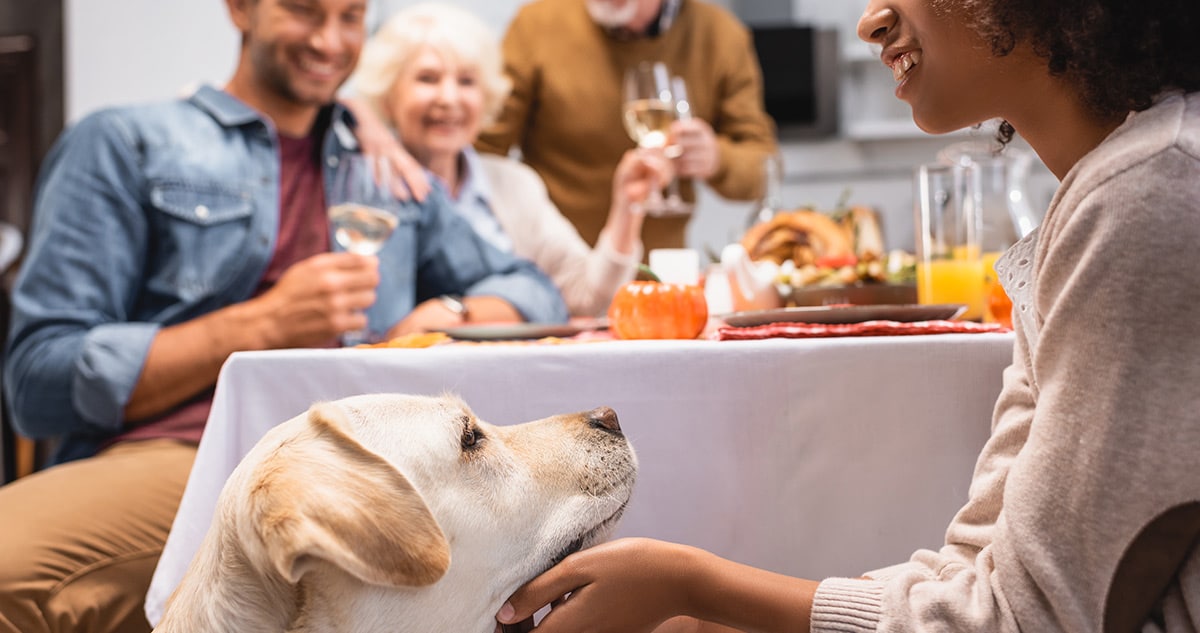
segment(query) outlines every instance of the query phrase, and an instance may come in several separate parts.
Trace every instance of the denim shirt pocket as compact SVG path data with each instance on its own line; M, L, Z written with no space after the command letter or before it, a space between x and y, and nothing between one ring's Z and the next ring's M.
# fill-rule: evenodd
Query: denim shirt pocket
M252 194L227 184L178 180L162 180L152 183L149 196L153 215L151 219L151 260L148 270L155 271L148 284L149 291L189 303L212 296L237 278L236 270L248 261L246 250L251 231L254 203Z

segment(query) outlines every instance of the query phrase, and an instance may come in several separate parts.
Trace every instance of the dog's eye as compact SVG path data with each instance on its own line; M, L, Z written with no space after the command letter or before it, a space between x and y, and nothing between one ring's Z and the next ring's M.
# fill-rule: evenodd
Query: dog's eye
M461 439L461 445L464 450L475 448L484 438L483 434L476 428L472 427L465 427Z

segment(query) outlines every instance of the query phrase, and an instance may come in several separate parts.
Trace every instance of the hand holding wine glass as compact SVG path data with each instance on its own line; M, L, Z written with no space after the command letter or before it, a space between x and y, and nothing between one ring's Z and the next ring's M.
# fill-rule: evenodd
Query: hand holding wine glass
M672 127L677 121L690 119L690 110L682 80L678 77L672 78L665 64L643 62L629 69L625 77L625 95L624 120L627 131L640 148L659 150L667 157L674 159L681 155L683 149L673 140ZM691 213L691 205L685 202L680 195L678 179L672 178L666 187L667 195L665 200L662 191L655 191L645 202L643 207L648 215L657 216L684 215Z
M336 243L350 253L369 256L378 253L398 225L398 218L393 209L397 203L392 188L393 173L387 161L378 157L373 158L355 154L341 156L333 174L331 189L326 194L329 211L330 226ZM369 334L364 330L345 332L342 340L348 345L366 342Z
M642 148L667 148L671 123L676 119L675 104L668 70L662 62L651 63L642 62L628 70L625 77L625 92L624 121L626 129L633 140Z

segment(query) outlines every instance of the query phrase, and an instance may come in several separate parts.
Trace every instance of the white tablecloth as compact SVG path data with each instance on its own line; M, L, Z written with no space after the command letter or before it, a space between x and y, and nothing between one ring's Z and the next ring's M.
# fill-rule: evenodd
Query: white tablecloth
M959 334L903 337L743 341L625 341L538 346L458 345L426 349L300 350L234 354L224 366L216 390L214 405L184 497L148 594L147 613L157 623L165 600L182 576L209 525L220 488L237 463L269 428L306 410L313 401L369 392L458 393L488 423L509 424L606 405L614 408L640 459L639 482L617 534L649 536L692 544L748 564L808 578L855 574L906 559L915 549L940 545L946 524L964 501L975 458L989 432L991 412L1012 347L1011 334Z

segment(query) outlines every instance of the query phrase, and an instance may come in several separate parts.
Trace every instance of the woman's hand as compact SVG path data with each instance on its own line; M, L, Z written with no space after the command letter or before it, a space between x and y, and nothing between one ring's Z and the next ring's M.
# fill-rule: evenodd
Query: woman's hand
M416 306L412 311L386 333L385 339L388 340L409 334L424 332L460 326L465 322L463 316L451 310L438 299L429 299Z
M612 248L619 254L630 255L636 252L640 244L640 234L645 215L644 204L648 197L664 188L674 175L671 161L667 159L662 149L648 149L638 148L626 152L617 166L614 175L611 207L604 231L609 237Z
M818 583L763 570L721 558L698 548L647 539L621 539L573 554L514 593L497 615L497 620L505 624L523 621L548 603L554 606L534 630L542 633L708 633L752 632L757 633L779 633L809 630L812 602Z
M496 618L503 624L519 623L544 606L568 596L548 612L535 630L544 633L576 633L580 631L599 633L649 633L674 616L685 613L688 598L686 588L691 576L692 548L648 539L621 539L576 553L519 589L502 608Z
M661 148L638 148L625 152L615 171L613 181L613 200L610 215L621 213L641 216L643 213L642 206L652 193L662 190L670 181L674 174L672 163L665 155Z
M357 123L355 134L363 154L372 157L383 157L401 178L393 192L398 199L407 200L410 194L419 201L423 201L432 187L422 167L404 148L393 133L366 103L353 98L343 99L343 103L353 114Z

